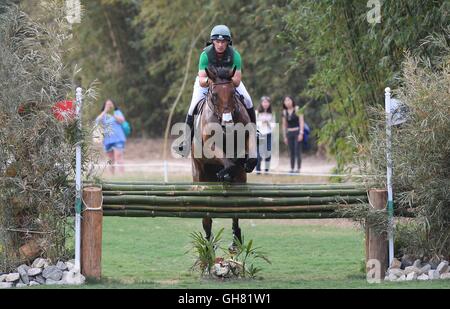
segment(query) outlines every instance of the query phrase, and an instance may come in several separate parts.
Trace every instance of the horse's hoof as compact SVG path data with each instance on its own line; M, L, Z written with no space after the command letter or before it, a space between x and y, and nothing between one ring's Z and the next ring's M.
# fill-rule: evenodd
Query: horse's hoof
M230 182L232 181L232 177L229 173L223 174L217 173L217 177L219 182Z
M221 181L226 182L231 182L232 180L232 176L228 173L223 176L223 180Z

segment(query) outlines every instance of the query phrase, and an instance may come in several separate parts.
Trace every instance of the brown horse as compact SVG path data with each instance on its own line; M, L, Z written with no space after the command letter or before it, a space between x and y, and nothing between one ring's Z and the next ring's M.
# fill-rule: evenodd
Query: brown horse
M206 70L208 77L211 81L207 97L194 126L196 134L191 149L194 182L218 182L247 183L247 173L252 171L256 162L256 137L256 128L251 124L249 115L236 92L232 80L235 70L210 67ZM239 218L233 218L233 248L237 239L242 242ZM212 218L206 216L203 220L203 225L208 241L211 236ZM221 137L223 142L215 144L211 142L213 135ZM236 124L246 128L243 133L236 130ZM235 130L228 130L231 126ZM226 141L235 141L230 144ZM228 149L232 146L232 150Z

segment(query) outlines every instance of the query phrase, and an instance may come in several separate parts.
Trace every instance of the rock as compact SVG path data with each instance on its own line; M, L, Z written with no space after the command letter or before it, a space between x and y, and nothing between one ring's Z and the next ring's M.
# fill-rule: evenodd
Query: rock
M47 279L47 282L49 278L50 279L54 281L58 281L61 280L63 273L58 267L54 266L48 266L47 269L46 267L42 273L43 277Z
M398 259L394 258L390 266L390 269L400 269L401 267L401 263Z
M69 261L65 263L67 267L68 272L69 271L72 271L75 267L75 263L72 259L71 261Z
M40 268L30 268L27 273L29 277L30 276L36 276L42 273L42 269Z
M11 282L0 282L0 289L10 288L13 287L13 283Z
M57 280L47 279L45 284L48 285L56 285L60 284L59 281L60 280Z
M417 280L417 278L418 276L416 272L410 272L406 277L406 281L412 281Z
M26 285L29 284L29 277L27 272L30 268L30 267L26 265L22 265L18 267L17 270L20 276L22 283Z
M423 274L419 276L418 275L417 280L425 281L430 279L429 278L428 275L424 274Z
M22 270L29 271L27 270L31 268L31 267L25 264L20 265L17 269L17 270L20 274L20 271L18 270Z
M67 280L67 284L79 285L84 284L86 280L84 276L79 272L74 272L73 275L73 277L69 279L68 277Z
M18 273L11 273L7 275L5 279L6 282L14 282L19 280L20 278L20 274Z
M414 266L408 266L410 267L406 267L405 270L404 269L406 275L410 274L411 273L416 273L417 275L421 274L421 270L418 268Z
M78 285L83 284L86 280L86 278L81 274L72 270L68 271L65 271L61 280L62 282L63 280L64 284L69 284Z
M63 262L62 261L58 261L58 264L57 262L56 267L62 271L63 271L67 270L67 265Z
M420 274L428 274L428 273L432 268L430 264L425 264L420 270Z
M48 259L38 258L34 260L31 267L34 268L45 268L49 266L50 265L50 261Z
M440 279L450 279L450 272L448 272L440 275Z
M447 261L443 261L437 266L436 270L440 273L438 274L443 274L447 272L449 269L449 262Z
M20 283L20 282L16 284L16 288L20 288L27 287L27 284L23 283Z
M34 281L35 281L40 284L42 284L42 285L46 283L46 279L41 275L37 275L34 279Z
M385 281L395 281L397 280L397 276L396 276L393 274L389 274L389 275L385 277Z
M436 280L440 278L440 274L439 271L435 270L429 270L428 275L429 279L432 280Z
M404 271L399 268L393 268L395 269L390 269L388 270L388 274L392 274L396 276L397 278L400 277L405 274Z
M405 276L404 274L400 276L396 281L406 281L406 274Z
M0 283L5 281L7 276L7 274L2 274L4 275L0 275Z
M430 259L430 261L428 262L431 266L432 271L433 270L436 270L439 265L441 261L439 258L433 257L435 258Z
M213 272L216 276L220 277L224 277L227 276L230 271L230 268L228 264L223 265L219 263L215 264L214 264L213 268Z
M422 263L420 259L416 259L413 264L412 266L414 266L418 268L421 268L422 267Z
M401 268L404 269L407 267L412 266L413 266L414 261L412 256L406 254L402 256L401 261Z
M37 286L41 284L36 281L31 281L29 284L29 286Z

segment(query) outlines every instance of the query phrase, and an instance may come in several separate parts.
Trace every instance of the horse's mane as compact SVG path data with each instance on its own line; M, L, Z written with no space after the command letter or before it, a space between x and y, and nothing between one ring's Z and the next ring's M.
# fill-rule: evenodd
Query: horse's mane
M230 71L230 69L226 67L217 67L216 70L215 74L218 79L227 80L231 80Z

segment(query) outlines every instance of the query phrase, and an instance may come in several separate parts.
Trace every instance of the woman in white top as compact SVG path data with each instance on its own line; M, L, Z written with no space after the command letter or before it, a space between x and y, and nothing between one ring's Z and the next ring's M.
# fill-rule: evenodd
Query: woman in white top
M262 96L260 105L256 113L256 118L257 128L260 134L258 141L258 161L256 169L258 175L261 170L261 161L265 160L265 172L268 172L270 168L271 155L272 137L272 131L275 126L275 116L272 112L270 98L266 96Z

